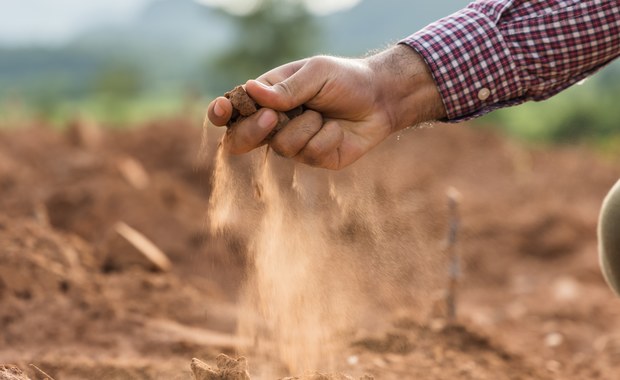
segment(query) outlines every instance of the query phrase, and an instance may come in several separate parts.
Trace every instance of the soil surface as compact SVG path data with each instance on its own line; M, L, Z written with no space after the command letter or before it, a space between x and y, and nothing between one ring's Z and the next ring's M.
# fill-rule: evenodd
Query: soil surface
M33 380L46 378L31 363L56 379L190 379L192 357L213 365L221 352L238 357L238 348L246 344L235 337L237 295L246 263L241 243L233 238L222 241L208 235L206 215L214 150L220 131L212 131L205 149L201 149L203 130L187 120L164 120L135 129L105 132L79 121L64 133L40 126L0 131L0 366L0 378L21 378L14 364ZM493 132L470 127L441 125L392 137L360 165L368 165L369 176L382 174L382 185L404 194L411 191L425 195L425 217L441 232L447 228L446 188L455 187L460 193L461 228L457 248L463 260L461 282L458 286L457 322L448 324L440 304L432 314L418 315L413 304L395 312L376 311L391 324L378 324L376 330L359 330L331 369L357 379L367 374L377 379L554 379L571 380L620 378L620 302L607 287L597 266L596 221L602 198L620 176L619 162L601 158L581 146L544 149L527 148ZM253 370L274 358L248 358L249 374L258 379ZM152 244L147 246L127 237L127 227ZM158 264L161 252L170 261Z

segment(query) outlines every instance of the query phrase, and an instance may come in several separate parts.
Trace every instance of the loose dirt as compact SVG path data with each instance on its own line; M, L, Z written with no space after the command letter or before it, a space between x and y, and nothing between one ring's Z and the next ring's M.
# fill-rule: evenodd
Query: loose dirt
M617 163L600 159L583 147L529 149L489 131L462 126L439 126L396 135L349 171L337 176L306 168L295 171L286 160L259 152L247 156L222 158L227 166L247 175L229 179L239 200L259 199L258 203L229 202L218 217L207 218L210 196L219 190L211 178L217 168L215 150L221 131L209 130L207 154L198 161L202 129L185 120L164 120L129 131L101 131L83 136L79 126L66 133L39 126L0 133L0 363L16 365L33 380L45 378L28 364L32 363L56 379L191 379L190 359L196 357L213 367L219 353L248 356L248 372L255 380L304 375L290 370L290 361L273 343L276 330L292 350L318 331L295 330L277 317L265 326L265 312L249 290L262 291L248 267L277 268L275 281L293 284L277 309L291 303L313 304L317 312L296 316L301 326L312 326L343 306L347 313L326 327L337 343L306 361L317 365L309 371L342 373L356 379L368 374L377 379L614 379L620 377L620 303L607 288L598 269L595 235L598 209L605 193L620 176ZM458 250L463 262L456 325L446 324L442 295L448 271L442 244L448 229L446 189L453 186L462 194ZM167 256L171 264L169 271L157 270L135 245L117 243L119 221L140 233ZM329 258L320 267L291 250L319 232L329 244L318 246L309 240L303 252ZM272 208L295 204L275 226L264 223ZM318 289L322 303L287 295L304 294L300 283ZM272 262L257 263L256 246L276 247ZM264 186L277 183L282 203L276 203ZM286 224L301 220L303 228L288 234ZM344 213L329 219L325 211L335 205ZM352 191L351 197L335 197L343 188ZM278 181L256 181L268 174ZM301 347L294 357L313 351ZM268 163L270 171L255 171ZM257 232L242 225L255 225Z
M233 107L232 115L227 124L228 132L232 132L232 128L239 123L258 111L262 107L257 103L248 95L243 86L238 86L224 95L228 99L229 99ZM285 126L289 121L302 114L305 109L303 106L299 106L287 112L277 112L278 116L278 122L266 139L267 141L271 138Z

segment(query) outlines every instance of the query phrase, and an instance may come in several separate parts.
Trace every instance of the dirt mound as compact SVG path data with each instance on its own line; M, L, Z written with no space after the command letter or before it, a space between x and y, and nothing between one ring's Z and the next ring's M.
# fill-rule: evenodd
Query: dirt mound
M12 366L0 365L0 380L29 380L29 377L24 374L19 368Z
M209 235L206 217L214 148L220 132L212 132L201 157L202 129L185 120L164 120L135 130L86 132L75 126L66 133L40 127L0 132L0 363L15 363L33 379L42 378L29 364L33 363L57 379L190 379L189 357L214 358L220 353L248 353L252 375L268 378L296 375L281 370L277 357L253 356L253 343L236 338L237 316L253 317L239 310L237 295L246 264L244 236L231 235L222 240ZM605 193L620 176L617 164L602 160L581 146L547 150L529 149L490 132L463 127L440 126L397 135L360 163L375 187L367 196L379 204L395 251L389 260L398 253L398 242L408 245L408 217L423 221L431 237L439 242L447 233L446 188L455 186L462 195L458 250L463 260L463 274L459 285L458 324L448 327L421 303L402 304L399 310L379 309L356 331L346 332L351 346L327 359L330 371L346 373L357 379L367 373L378 379L608 379L620 377L620 309L601 277L597 264L595 233L598 209ZM158 249L170 262L169 270L153 267L140 243L129 242L119 235L119 223L129 227ZM352 214L349 222L333 233L343 235L353 248L370 237L363 214ZM425 279L415 274L436 269L422 265L416 271L402 271L403 290ZM405 312L417 322L385 324ZM422 296L443 303L442 291ZM374 288L371 274L365 284L369 292ZM369 259L368 252L360 252L360 258ZM370 301L360 293L359 303Z

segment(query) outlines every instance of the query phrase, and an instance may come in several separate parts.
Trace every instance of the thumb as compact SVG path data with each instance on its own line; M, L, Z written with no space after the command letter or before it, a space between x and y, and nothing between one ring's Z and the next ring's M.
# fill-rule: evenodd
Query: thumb
M302 68L286 79L271 86L256 80L251 80L246 83L246 90L251 97L259 104L264 107L270 108L279 111L288 111L306 103L315 97L320 91L327 79L327 77L322 70L313 69L312 64L306 64Z

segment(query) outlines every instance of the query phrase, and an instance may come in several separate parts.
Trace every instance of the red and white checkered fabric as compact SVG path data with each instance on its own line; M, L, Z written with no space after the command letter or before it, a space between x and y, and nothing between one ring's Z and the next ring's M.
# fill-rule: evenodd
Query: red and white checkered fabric
M620 0L480 0L459 11L430 25L400 42L412 47L423 56L431 70L443 100L449 121L458 121L479 116L499 108L515 105L530 100L543 100L584 79L620 55Z

